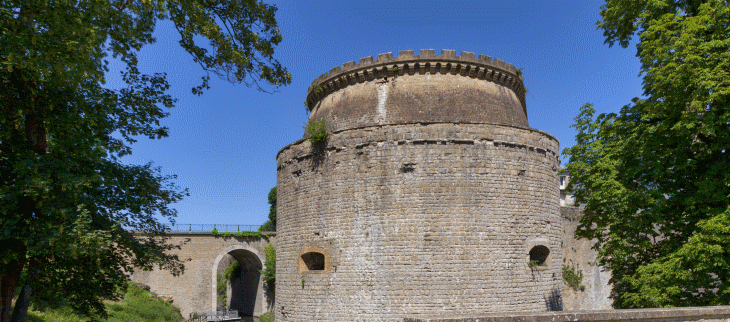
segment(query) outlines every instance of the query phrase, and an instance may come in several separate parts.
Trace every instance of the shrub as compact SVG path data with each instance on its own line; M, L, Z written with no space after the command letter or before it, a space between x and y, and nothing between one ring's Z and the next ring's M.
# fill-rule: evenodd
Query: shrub
M566 284L575 291L585 291L585 286L581 284L583 277L583 272L575 266L571 260L571 265L567 264L563 264L563 279Z
M321 143L325 142L328 136L327 128L326 123L324 119L318 120L309 119L308 124L304 127L305 131L311 135L309 141L315 144Z

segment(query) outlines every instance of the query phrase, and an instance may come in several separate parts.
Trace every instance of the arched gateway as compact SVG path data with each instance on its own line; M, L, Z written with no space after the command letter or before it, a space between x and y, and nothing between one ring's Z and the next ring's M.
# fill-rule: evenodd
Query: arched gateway
M264 237L243 237L215 235L208 233L202 233L174 231L169 233L169 244L182 246L174 251L185 266L184 274L175 277L165 270L160 270L156 267L151 271L136 270L131 276L133 282L149 285L152 291L169 299L180 308L183 317L188 318L191 313L214 311L227 304L229 309L236 310L243 316L257 316L273 310L273 294L268 294L259 271L265 268L265 247L271 243L276 248L276 243L274 233ZM236 261L240 266L240 272L234 281L226 285L224 299L218 304L217 283L217 274L223 274L228 266Z
M231 310L237 310L240 316L257 316L263 313L264 301L264 294L261 284L262 284L260 270L263 269L263 260L256 249L243 245L234 245L225 249L216 257L211 270L211 311L215 311L226 306ZM219 275L223 276L226 269L236 261L240 266L240 275L233 280L228 282L225 298L221 299L218 291Z

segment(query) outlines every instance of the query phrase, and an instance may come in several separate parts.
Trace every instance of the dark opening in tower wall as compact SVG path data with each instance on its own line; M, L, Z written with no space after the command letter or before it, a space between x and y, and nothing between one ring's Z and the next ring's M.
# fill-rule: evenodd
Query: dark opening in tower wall
M308 270L313 271L321 271L325 269L325 255L321 253L317 252L308 252L301 255L302 260L305 264Z
M548 248L545 246L541 245L537 245L532 248L529 253L530 259L529 257L530 263L541 266L546 265L546 261L550 252Z

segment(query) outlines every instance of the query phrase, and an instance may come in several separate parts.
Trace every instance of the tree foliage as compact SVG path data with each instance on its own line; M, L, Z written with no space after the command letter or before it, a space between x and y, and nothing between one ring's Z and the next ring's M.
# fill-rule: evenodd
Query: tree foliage
M565 168L573 175L568 188L574 192L577 202L586 206L577 234L582 237L597 238L601 264L612 272L614 306L620 308L730 304L730 170L730 106L728 101L730 89L730 7L726 1L609 0L601 8L602 20L598 22L610 46L617 42L626 48L632 36L638 35L637 53L642 65L644 99L635 99L618 113L596 115L589 103L582 107L573 127L577 130L576 145L562 152L571 159Z
M215 1L169 0L56 1L34 0L1 0L0 5L0 322L10 321L10 302L17 285L30 286L34 299L66 300L82 313L105 313L101 298L118 299L116 292L135 268L150 269L155 265L180 275L183 267L177 257L165 254L172 248L160 234L167 228L154 217L174 219L176 211L168 207L188 193L172 183L173 176L166 176L151 165L125 165L118 158L131 153L131 145L139 135L157 140L168 135L168 130L159 121L169 114L163 109L175 106L175 99L165 93L169 88L165 74L143 74L137 67L137 53L145 45L154 43L153 31L158 21L170 19L181 36L180 44L207 74L193 92L199 95L207 88L210 73L232 82L255 86L264 92L266 83L276 86L290 84L291 76L273 57L273 49L281 40L274 16L277 8L252 0ZM124 88L110 89L103 86L110 59L122 61ZM149 232L147 236L136 236L121 227ZM15 312L15 321L23 314Z
M276 231L276 209L277 191L275 186L270 191L268 195L268 201L270 205L270 211L268 215L269 219L265 223L260 226L259 231Z

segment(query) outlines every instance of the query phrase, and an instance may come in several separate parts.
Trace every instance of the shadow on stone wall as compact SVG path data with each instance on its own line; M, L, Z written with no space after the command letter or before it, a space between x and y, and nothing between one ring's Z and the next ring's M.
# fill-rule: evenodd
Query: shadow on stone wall
M550 293L546 295L543 296L545 303L547 311L562 311L563 309L563 304L561 294L559 290L557 289L552 289Z

